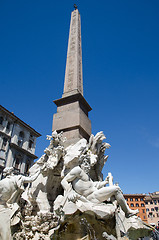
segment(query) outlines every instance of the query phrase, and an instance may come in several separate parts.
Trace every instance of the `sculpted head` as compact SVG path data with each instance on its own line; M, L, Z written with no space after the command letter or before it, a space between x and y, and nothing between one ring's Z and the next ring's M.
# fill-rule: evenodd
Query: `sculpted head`
M91 163L90 156L88 155L81 155L79 158L79 165L83 171L87 174L89 174L91 167Z
M6 167L3 171L3 176L5 177L12 174L14 172L14 168L12 167Z

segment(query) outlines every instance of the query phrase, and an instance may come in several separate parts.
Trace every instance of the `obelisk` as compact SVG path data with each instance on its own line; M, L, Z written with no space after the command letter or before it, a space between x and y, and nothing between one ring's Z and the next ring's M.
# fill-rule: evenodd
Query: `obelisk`
M71 15L70 30L69 35L67 55L65 75L64 88L62 98L54 101L57 106L57 113L53 117L53 131L57 129L57 132L63 131L64 135L67 139L67 145L72 143L76 143L79 139L84 138L88 140L91 133L91 122L88 117L88 113L91 109L91 108L83 96L83 85L82 62L82 58L81 35L81 25L80 16L79 12L77 8L75 8Z

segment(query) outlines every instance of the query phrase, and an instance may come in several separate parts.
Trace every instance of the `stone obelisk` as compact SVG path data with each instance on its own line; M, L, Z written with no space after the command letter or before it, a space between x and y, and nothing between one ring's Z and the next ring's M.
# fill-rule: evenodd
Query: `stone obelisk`
M67 55L65 75L64 89L63 93L62 98L54 101L57 106L57 113L53 117L53 131L57 129L57 132L63 131L64 135L67 139L67 145L72 143L76 143L79 139L84 138L88 140L91 133L91 122L88 117L88 113L91 109L91 108L83 96L83 85L82 62L82 58L81 35L81 25L80 16L79 12L77 8L71 13L71 19L69 37Z

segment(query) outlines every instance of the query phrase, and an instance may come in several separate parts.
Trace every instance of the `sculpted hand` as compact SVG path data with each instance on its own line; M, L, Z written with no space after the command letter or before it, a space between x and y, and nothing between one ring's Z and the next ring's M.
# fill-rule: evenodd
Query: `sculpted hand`
M77 199L77 193L75 191L71 191L71 192L68 196L68 200L74 202L75 203Z
M105 179L106 184L109 183L109 177L108 175Z

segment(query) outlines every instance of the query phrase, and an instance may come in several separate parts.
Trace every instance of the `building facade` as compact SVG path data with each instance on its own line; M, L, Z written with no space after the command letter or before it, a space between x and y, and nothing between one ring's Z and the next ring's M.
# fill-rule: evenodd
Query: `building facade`
M138 209L139 211L138 215L144 222L148 223L147 217L145 204L144 200L145 196L144 194L124 194L125 199L127 202L128 206L132 209Z
M41 136L40 134L12 113L0 105L0 178L2 178L3 169L6 167L14 167L16 173L27 174L28 171L30 167L34 162L34 160L38 158L35 154L35 150L36 142L37 137Z
M148 223L151 225L159 226L159 192L155 192L153 193L149 193L149 195L146 195L145 199L145 203L148 220Z

